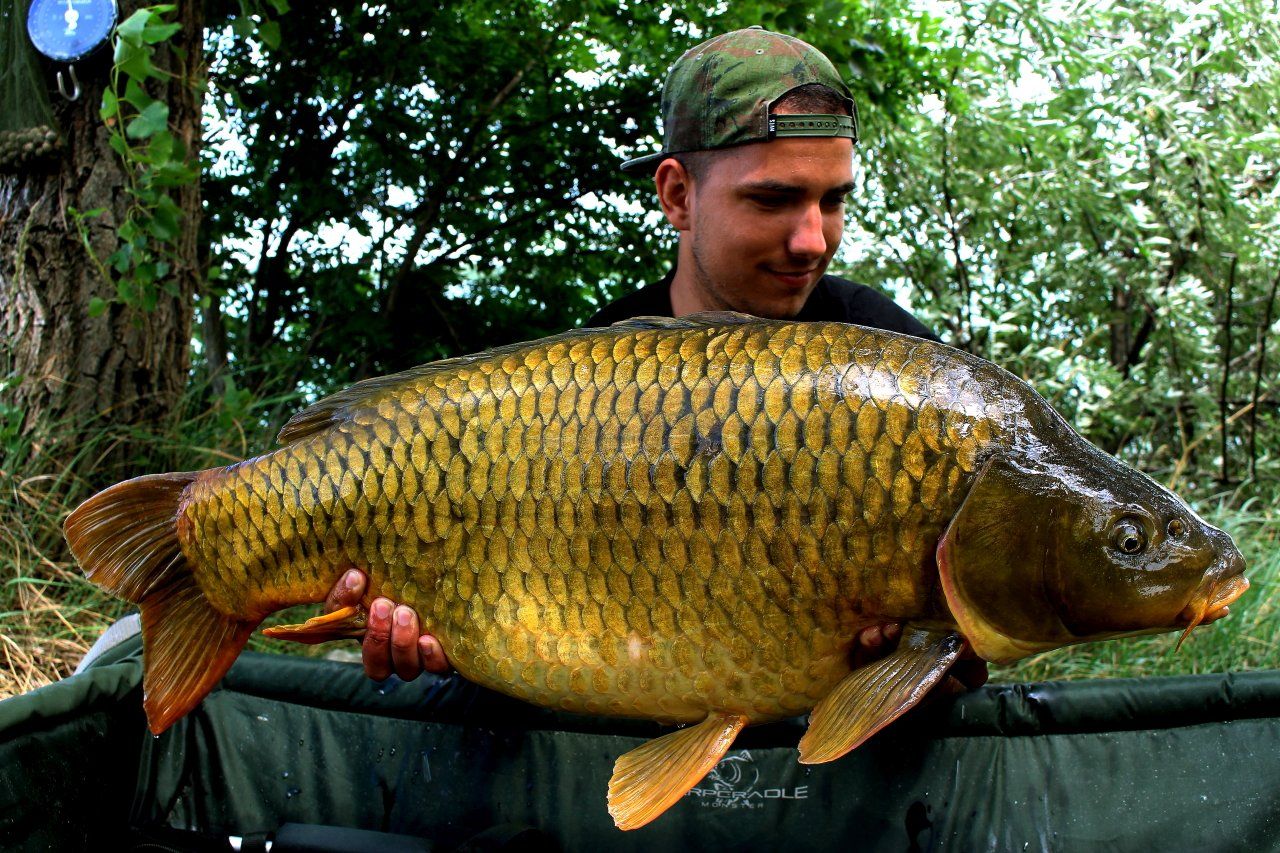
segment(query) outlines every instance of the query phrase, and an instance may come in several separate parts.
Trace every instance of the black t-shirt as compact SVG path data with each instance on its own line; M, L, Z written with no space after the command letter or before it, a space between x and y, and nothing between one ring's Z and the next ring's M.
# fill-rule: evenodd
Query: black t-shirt
M886 296L870 287L830 275L823 275L795 319L799 321L837 321L903 333L936 341L940 340L930 329ZM603 327L622 320L640 316L673 316L669 287L671 279L670 274L661 280L605 305L583 325L590 327Z

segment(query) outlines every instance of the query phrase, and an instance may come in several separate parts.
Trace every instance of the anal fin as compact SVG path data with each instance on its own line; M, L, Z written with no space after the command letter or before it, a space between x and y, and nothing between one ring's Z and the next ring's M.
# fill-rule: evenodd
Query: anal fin
M257 620L243 621L226 616L213 609L190 575L177 578L164 589L148 595L140 604L144 643L144 707L151 731L158 735L197 705L229 669L258 624Z
M608 809L618 829L628 830L640 827L655 819L681 798L716 765L728 750L737 734L747 723L747 716L727 713L711 713L702 723L659 737L617 758L608 790Z
M262 630L265 636L307 644L315 644L342 639L363 639L367 625L367 613L363 607L349 606L324 615L314 617L301 624L275 626Z
M945 674L964 648L964 640L957 634L931 632L908 628L904 630L897 649L886 657L851 672L814 708L807 731L799 742L800 762L806 764L824 763L837 759L855 748L919 702Z

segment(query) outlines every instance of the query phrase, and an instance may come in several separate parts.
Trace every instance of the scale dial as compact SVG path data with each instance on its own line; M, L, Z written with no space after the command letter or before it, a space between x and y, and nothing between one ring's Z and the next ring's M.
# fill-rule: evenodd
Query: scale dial
M28 13L27 26L29 36L36 49L50 58L64 62L70 62L83 57L107 40L117 20L117 6L115 0L32 0Z

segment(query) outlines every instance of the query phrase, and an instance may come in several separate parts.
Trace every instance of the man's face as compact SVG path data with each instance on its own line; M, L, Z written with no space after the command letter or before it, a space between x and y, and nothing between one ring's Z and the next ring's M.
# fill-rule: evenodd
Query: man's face
M852 189L852 141L843 138L783 138L727 149L710 157L689 190L690 228L686 238L690 239L696 284L704 303L765 317L786 318L797 315L838 249L842 234L846 196Z

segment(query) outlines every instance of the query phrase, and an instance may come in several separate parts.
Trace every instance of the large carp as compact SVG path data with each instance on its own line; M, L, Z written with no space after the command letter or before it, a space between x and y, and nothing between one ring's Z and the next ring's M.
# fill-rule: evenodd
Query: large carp
M145 710L156 733L192 709L223 675L263 617L288 605L321 600L348 564L370 574L369 593L412 605L462 676L545 707L695 724L652 741L619 758L607 799L617 825L633 829L662 813L716 764L743 725L814 711L799 753L805 763L837 759L917 702L968 644L984 659L1003 662L1071 643L1193 626L1218 617L1247 587L1242 558L1227 535L1205 523L1171 492L1084 441L1026 383L985 361L934 342L837 323L798 324L711 313L677 320L645 318L501 348L359 383L297 414L280 433L281 449L225 468L136 478L99 493L70 514L65 533L91 580L141 606L145 649ZM860 628L890 621L905 623L896 652L851 672L850 651ZM362 614L353 608L276 633L314 641L359 634Z

